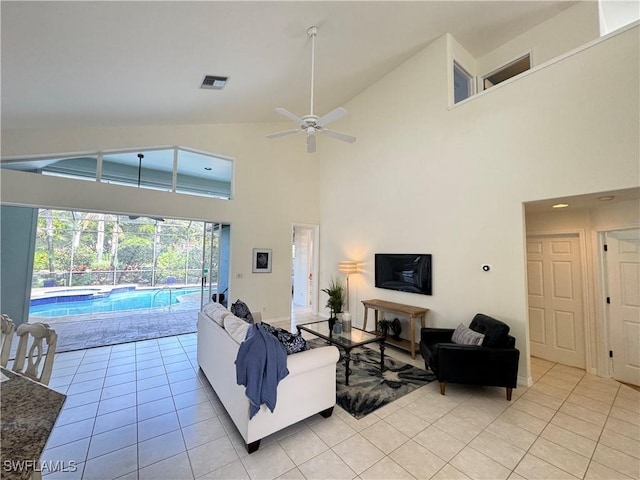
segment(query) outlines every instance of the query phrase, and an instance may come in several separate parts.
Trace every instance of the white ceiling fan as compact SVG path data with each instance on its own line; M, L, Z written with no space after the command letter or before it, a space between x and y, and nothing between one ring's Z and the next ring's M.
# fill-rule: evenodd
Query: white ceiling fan
M320 133L339 140L350 143L355 142L356 138L342 133L324 128L329 123L341 118L347 114L346 109L339 107L324 115L319 117L313 113L314 99L314 73L315 51L315 38L317 34L317 27L313 26L306 30L312 41L311 82L311 91L310 114L300 117L283 108L276 108L277 112L296 122L299 126L298 128L279 132L272 133L267 135L268 138L272 138L305 132L307 136L307 153L314 153L316 150L316 133Z

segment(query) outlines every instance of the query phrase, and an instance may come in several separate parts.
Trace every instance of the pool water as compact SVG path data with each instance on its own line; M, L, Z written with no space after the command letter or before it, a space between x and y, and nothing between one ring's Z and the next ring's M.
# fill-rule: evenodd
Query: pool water
M160 289L134 290L112 293L105 296L97 296L83 300L73 301L58 301L57 297L49 297L50 302L30 306L29 317L40 317L49 318L75 315L112 312L165 307L169 305L178 303L178 296L200 292L199 288L175 288L171 289Z

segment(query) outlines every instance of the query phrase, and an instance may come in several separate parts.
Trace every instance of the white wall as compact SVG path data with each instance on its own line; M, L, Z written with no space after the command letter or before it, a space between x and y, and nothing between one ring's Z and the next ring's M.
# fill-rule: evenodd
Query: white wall
M580 1L555 16L482 57L477 59L478 75L485 76L506 64L530 52L533 66L539 65L596 39L600 36L599 21L599 9L597 1Z
M16 326L28 322L29 302L32 279L30 274L33 270L37 214L36 210L29 208L0 206L0 263L2 267L0 275L0 312L9 316L14 322Z
M555 233L568 230L576 230L581 229L599 231L633 228L640 226L640 203L636 200L618 200L611 202L602 202L598 207L574 209L570 208L554 210L547 212L526 213L526 226L527 234Z
M457 61L467 72L481 79L485 76L525 55L530 54L532 68L555 58L599 38L599 13L598 2L590 1L586 2L578 2L560 13L481 57L475 58L451 35L447 36L452 69L453 60ZM452 89L449 93L449 103L454 105ZM482 85L479 81L478 90L482 92ZM452 71L448 74L453 75Z
M528 376L528 334L526 301L523 202L562 196L634 187L639 185L638 27L499 87L447 110L447 50L444 36L345 105L350 114L339 127L359 140L350 146L330 144L323 146L320 176L321 225L325 235L321 244L321 286L337 271L338 260L349 258L363 262L365 272L351 277L351 310L358 324L363 319L362 299L378 298L430 308L428 324L454 327L460 322L468 322L477 311L492 315L510 324L521 352L520 376ZM374 289L373 262L374 252L433 253L433 297ZM480 267L484 263L494 264L492 273L483 273ZM612 89L611 77L621 83Z
M637 1L629 0L620 1L612 0L600 0L598 3L600 10L600 24L601 36L606 34L640 19L640 5Z
M229 201L160 192L3 170L0 178L3 204L46 206L68 209L95 210L119 213L156 215L168 217L231 223L231 266L230 293L232 297L244 299L254 310L262 310L264 318L288 317L290 309L291 235L293 223L318 224L317 156L306 154L301 138L265 139L266 133L277 130L281 125L246 124L242 125L169 126L81 129L50 131L32 130L2 131L2 157L8 157L161 145L177 145L229 156L235 158L235 177L234 200ZM251 254L254 247L273 248L272 274L251 274Z

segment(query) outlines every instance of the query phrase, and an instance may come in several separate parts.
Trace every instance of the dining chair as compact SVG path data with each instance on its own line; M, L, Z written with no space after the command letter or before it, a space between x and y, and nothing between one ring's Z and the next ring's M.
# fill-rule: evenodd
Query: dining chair
M12 343L15 326L13 321L6 314L2 314L0 318L0 330L1 334L0 355L0 366L5 367L7 366L9 358Z
M48 384L51 376L57 341L57 335L55 330L51 329L47 323L38 323L22 324L17 327L16 333L19 338L15 361L13 367L14 371L46 385ZM46 341L47 348L46 353L44 350L43 341ZM29 342L30 338L32 339L29 347Z

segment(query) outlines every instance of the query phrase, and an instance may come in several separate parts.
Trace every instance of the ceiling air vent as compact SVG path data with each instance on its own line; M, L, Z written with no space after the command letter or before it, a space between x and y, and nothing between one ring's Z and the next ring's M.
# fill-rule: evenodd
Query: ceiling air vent
M217 76L209 75L205 75L200 88L209 89L216 89L220 90L227 84L228 77Z

